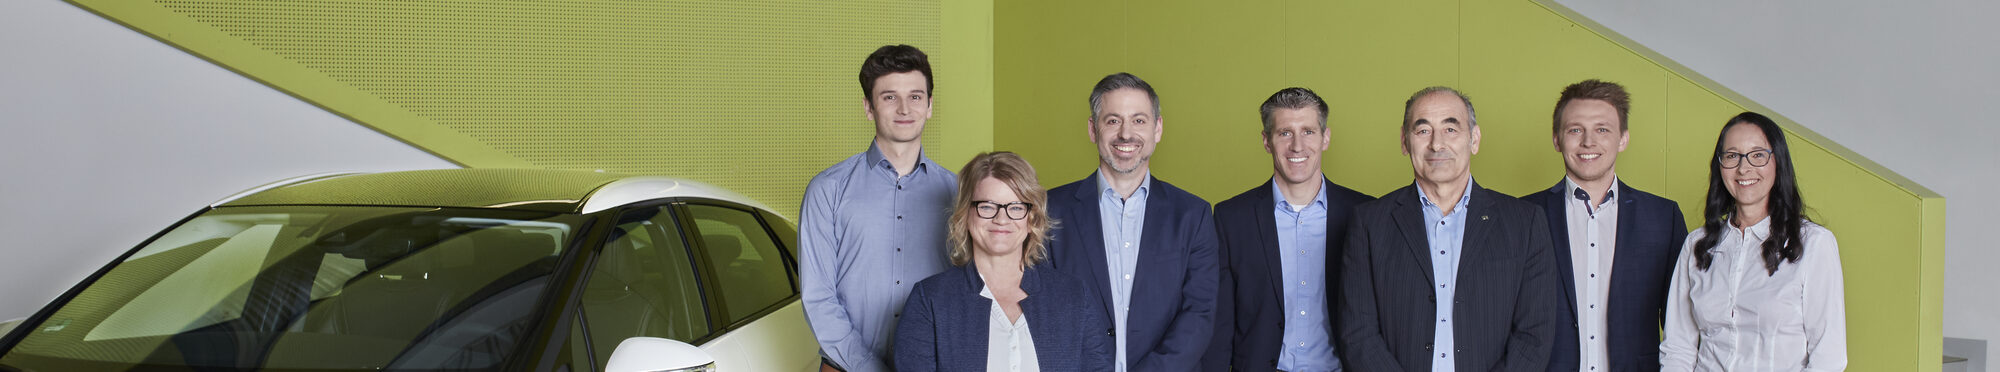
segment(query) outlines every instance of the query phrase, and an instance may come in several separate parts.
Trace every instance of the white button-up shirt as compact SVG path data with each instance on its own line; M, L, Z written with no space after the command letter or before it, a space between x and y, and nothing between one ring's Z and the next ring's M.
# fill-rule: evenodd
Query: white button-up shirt
M1590 198L1585 190L1581 190L1573 180L1565 182L1568 195L1565 204L1569 247L1574 288L1578 330L1577 336L1583 372L1604 371L1608 368L1608 343L1606 339L1608 324L1607 307L1617 239L1618 207L1616 191L1617 182L1614 176L1611 189L1605 191L1601 201Z
M1808 222L1801 227L1802 252L1798 262L1782 261L1775 273L1768 272L1761 256L1761 245L1769 235L1769 217L1747 229L1725 228L1708 270L1696 269L1693 246L1705 233L1701 228L1689 233L1670 286L1665 327L1666 339L1661 345L1663 371L1842 371L1847 365L1846 332L1840 255L1833 234L1822 226Z
M990 305L988 349L986 353L988 361L986 371L1038 372L1039 368L1038 360L1025 311L1017 320L1009 321L1004 310L989 288L982 286L979 295L989 300ZM985 280L983 273L980 279Z

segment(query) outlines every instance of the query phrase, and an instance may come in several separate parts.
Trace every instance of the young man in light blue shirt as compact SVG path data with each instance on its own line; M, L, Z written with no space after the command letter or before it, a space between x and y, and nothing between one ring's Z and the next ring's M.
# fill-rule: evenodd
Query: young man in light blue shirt
M876 135L868 149L826 169L808 182L800 213L800 279L806 318L819 343L826 368L856 372L893 371L890 349L897 316L914 284L949 267L945 251L947 219L956 190L956 175L922 155L922 130L931 113L932 75L926 54L908 44L879 47L863 64L859 78L865 95L864 112L874 123Z

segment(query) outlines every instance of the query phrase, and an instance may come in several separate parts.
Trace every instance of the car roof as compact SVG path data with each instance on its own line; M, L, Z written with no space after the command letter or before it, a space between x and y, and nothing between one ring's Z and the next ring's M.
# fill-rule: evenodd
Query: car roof
M513 209L568 213L590 213L645 200L678 197L708 198L747 205L766 210L770 209L745 196L708 184L674 177L629 175L601 172L528 169L438 169L376 173L338 173L295 177L250 189L216 202L212 206L317 205L374 205Z

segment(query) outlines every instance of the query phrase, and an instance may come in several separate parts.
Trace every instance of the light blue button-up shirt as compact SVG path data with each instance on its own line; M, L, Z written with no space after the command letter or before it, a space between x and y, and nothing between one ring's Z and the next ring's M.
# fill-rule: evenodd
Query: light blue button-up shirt
M1328 332L1330 328L1326 284L1328 197L1326 187L1321 187L1311 202L1296 211L1288 202L1274 178L1272 190L1275 202L1274 211L1283 285L1282 296L1285 314L1283 333L1283 347L1277 363L1277 369L1288 371L1340 371L1340 365Z
M822 354L851 372L889 371L890 349L898 316L913 285L950 267L945 253L948 217L957 188L957 176L922 155L910 174L899 176L877 147L871 144L868 150L836 164L814 177L808 184L802 203L800 223L800 281L806 319L820 345Z
M1111 290L1116 352L1114 356L1116 372L1124 372L1127 368L1127 322L1133 281L1140 249L1147 202L1151 183L1150 173L1144 175L1143 181L1130 197L1122 197L1101 171L1097 177L1100 190L1099 210Z
M1453 315L1457 285L1455 281L1461 255L1468 206L1472 183L1469 176L1463 193L1448 216L1443 214L1441 207L1434 203L1421 187L1417 187L1422 205L1428 241L1430 248L1433 277L1437 286L1434 290L1437 320L1434 337L1432 372L1454 372L1456 351L1454 335Z

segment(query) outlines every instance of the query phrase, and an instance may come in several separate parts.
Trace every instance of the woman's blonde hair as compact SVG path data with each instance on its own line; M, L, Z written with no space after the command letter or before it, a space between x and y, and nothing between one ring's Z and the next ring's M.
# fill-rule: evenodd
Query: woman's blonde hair
M1030 204L1028 216L1025 220L1028 234L1022 248L1023 268L1037 264L1045 259L1049 231L1057 224L1049 216L1046 209L1047 193L1039 184L1035 171L1025 160L1015 153L1002 151L983 153L976 156L960 170L957 196L949 220L949 259L954 266L962 266L971 261L973 249L968 226L976 216L972 203L978 184L986 178L993 178L1004 183L1024 202ZM1005 218L1005 212L1001 211L995 218Z

